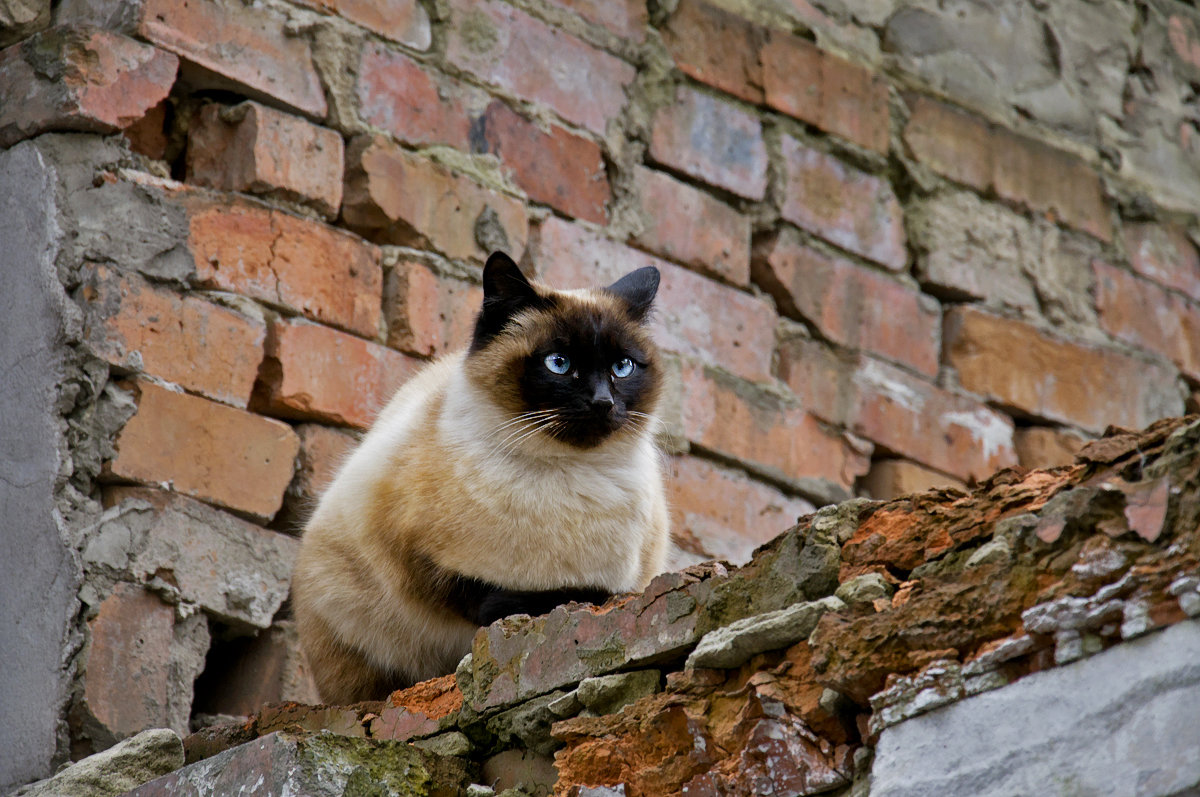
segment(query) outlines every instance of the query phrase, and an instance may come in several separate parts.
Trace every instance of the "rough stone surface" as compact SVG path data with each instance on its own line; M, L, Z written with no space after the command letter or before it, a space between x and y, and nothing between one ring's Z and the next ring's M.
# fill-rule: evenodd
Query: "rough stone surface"
M76 762L52 777L17 792L21 797L51 797L68 794L74 797L117 797L147 782L179 769L184 763L183 743L178 734L168 729L149 729L122 741L110 748Z
M1067 783L1076 791L1119 795L1185 793L1200 786L1200 766L1191 754L1197 739L1194 718L1200 707L1200 625L1185 621L1169 629L1111 649L1069 666L1033 674L1006 688L982 694L886 730L881 736L872 770L871 795L915 795L935 793L1007 794L1037 791L1049 783ZM1009 723L1007 716L1037 716L1037 723Z
M687 659L686 666L693 668L729 668L738 666L757 653L787 647L807 637L812 631L823 613L844 608L845 604L841 599L828 597L817 601L801 603L782 609L737 621L710 632L702 638Z

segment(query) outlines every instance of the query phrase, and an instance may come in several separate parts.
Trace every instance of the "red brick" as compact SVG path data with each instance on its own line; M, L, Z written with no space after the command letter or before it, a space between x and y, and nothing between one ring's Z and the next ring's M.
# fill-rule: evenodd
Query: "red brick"
M677 352L726 369L750 381L769 381L776 317L768 302L718 283L564 221L550 217L540 227L533 259L539 277L558 289L594 287L610 284L630 271L645 266L655 266L660 270L661 280L651 324L657 341L668 351Z
M189 202L189 243L196 265L196 276L199 286L237 292L326 323L371 337L376 336L381 318L382 271L379 250L352 235L320 223L242 202L223 203L196 199Z
M1087 442L1087 438L1076 432L1070 430L1036 426L1016 429L1014 435L1014 446L1021 466L1030 469L1049 468L1073 464L1080 448Z
M688 362L683 369L683 422L688 440L706 449L741 462L751 469L780 480L794 482L812 478L825 479L849 489L857 478L868 470L869 460L837 434L821 426L814 417L799 408L786 405L777 395Z
M391 347L422 356L435 356L466 347L471 341L475 317L482 303L482 288L470 282L438 274L420 261L401 259L389 272L385 285L384 307L388 330L387 343Z
M159 288L134 275L98 265L86 275L78 296L84 301L85 324L83 333L93 353L120 369L145 373L177 384L184 388L235 406L246 407L262 360L266 324L234 311L191 296L181 296L170 290Z
M115 33L87 28L61 27L38 33L23 42L0 51L0 148L7 147L21 140L53 129L109 133L135 124L168 95L180 64L174 55Z
M786 220L847 250L898 271L905 267L907 259L902 209L896 196L887 180L854 169L831 155L809 147L785 134L781 145L788 187L781 211Z
M695 0L683 0L661 30L663 40L681 72L690 77L752 103L761 103L763 99L763 76L758 54L766 38L766 31L737 15Z
M1030 416L1078 426L1098 434L1110 424L1139 429L1160 418L1182 414L1183 402L1174 370L1113 351L1054 339L1031 325L996 316L971 307L957 307L946 313L943 335L945 363L956 369L962 387Z
M1105 241L1111 241L1113 231L1101 181L1096 171L1078 158L936 101L915 94L906 97L912 112L903 132L904 141L917 160L953 180L964 183L981 191L994 191L1001 199L1052 215L1066 223Z
M640 246L654 253L744 287L748 285L750 276L750 247L751 225L749 218L709 194L660 172L637 166L634 173L634 184L645 225L632 239Z
M432 41L430 17L418 0L297 0L301 4L328 13L337 15L384 37L422 51L428 49Z
M194 710L198 713L244 716L255 714L267 704L288 701L316 705L320 700L300 648L294 625L291 621L282 621L252 637L242 637L214 646L206 671L198 683Z
M648 20L647 4L642 0L548 0L551 4L570 9L588 22L602 26L624 38L640 43L645 39Z
M487 101L484 93L453 79L426 69L415 61L395 50L379 43L369 42L364 45L357 75L356 90L361 121L392 134L399 140L412 145L444 144L465 151L470 147L471 107L483 105Z
M889 94L886 81L869 69L821 50L811 42L773 30L761 54L763 81L766 103L780 111L861 146L879 152L888 152L890 133Z
M262 377L251 405L256 410L291 418L323 420L342 425L366 428L400 384L415 373L421 363L389 348L323 326L297 321L278 320L272 323L267 342L267 359L262 370Z
M948 488L966 490L966 486L962 481L902 459L887 459L873 462L869 473L863 478L861 485L870 497L879 500L887 501L904 496L933 489Z
M612 196L600 147L594 141L574 134L557 125L550 125L544 130L515 112L502 102L496 101L491 104L477 122L475 137L481 151L495 155L512 174L515 183L535 201L547 204L568 215L603 225L608 221L607 206Z
M323 117L327 109L324 92L315 67L309 38L289 32L288 17L266 6L207 2L178 3L173 0L146 0L137 6L137 17L130 22L138 35L203 69L189 71L196 86L228 89L231 82L256 99L272 99L318 118ZM121 0L112 0L108 5L119 5Z
M857 389L853 380L853 374L860 360L859 356L836 351L827 343L805 337L789 336L780 341L777 361L780 379L785 382L807 412L830 424L841 425L846 422L857 398Z
M346 431L310 423L301 423L294 428L300 438L300 450L296 474L288 490L287 502L293 504L296 511L289 513L293 519L302 524L320 496L335 476L340 466L357 445L357 438Z
M186 394L177 393L141 380L131 384L136 396L137 412L125 425L115 441L116 457L106 466L109 476L152 485L168 484L178 492L261 519L269 519L279 508L283 493L291 479L300 441L287 424Z
M766 190L768 158L759 119L730 104L690 88L679 86L674 102L658 110L653 117L649 155L657 163L749 199L763 199Z
M349 148L343 218L347 225L380 242L420 247L433 247L449 257L484 259L492 253L480 246L477 228L483 218L492 217L491 227L498 230L507 243L503 248L515 259L521 259L528 235L528 221L523 204L517 198L491 190L430 161L413 156L381 138L354 140Z
M939 368L940 314L936 302L893 278L839 257L826 255L805 245L788 229L759 244L755 251L754 264L755 281L775 298L778 305L785 314L810 321L826 338L843 345L866 350L907 365L930 376L936 376Z
M1093 268L1096 278L1096 304L1101 328L1123 341L1169 358L1190 378L1200 381L1200 306L1151 282L1100 261L1093 261Z
M625 89L634 79L636 72L632 66L563 31L549 26L510 5L493 0L450 0L451 22L446 57L450 63L512 93L522 99L547 105L567 121L585 128L598 135L604 135L608 121L617 117L626 104ZM556 65L550 70L535 67L544 64Z
M1181 227L1170 224L1135 223L1124 226L1125 241L1132 267L1136 272L1165 286L1177 289L1192 299L1200 302L1200 251Z
M310 204L326 218L336 217L341 205L344 143L337 132L251 101L231 107L212 104L203 106L188 128L187 179L191 183L225 190L279 197Z
M118 584L100 606L97 616L89 621L90 640L86 652L83 698L89 714L116 738L128 737L148 728L162 727L168 723L168 692L171 686L171 648L174 626L174 608L141 587L128 584Z
M152 108L140 119L124 129L123 134L128 141L132 151L154 160L165 160L168 146L166 127L168 100L163 100Z
M693 456L681 456L673 459L668 485L673 533L686 533L698 541L708 555L741 564L748 560L754 548L770 540L792 526L800 516L814 511L812 504L748 477L740 472Z

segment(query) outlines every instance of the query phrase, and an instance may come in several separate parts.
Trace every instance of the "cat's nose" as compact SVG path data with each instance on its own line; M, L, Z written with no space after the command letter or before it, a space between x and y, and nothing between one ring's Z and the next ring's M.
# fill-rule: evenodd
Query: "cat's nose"
M596 386L591 402L591 409L598 414L605 415L611 413L615 405L610 386L606 380L601 380Z

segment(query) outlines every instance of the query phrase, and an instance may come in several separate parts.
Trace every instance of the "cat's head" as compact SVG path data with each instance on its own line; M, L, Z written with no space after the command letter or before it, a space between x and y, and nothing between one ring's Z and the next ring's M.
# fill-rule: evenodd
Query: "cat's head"
M467 375L495 402L511 425L500 431L500 437L547 436L577 448L589 449L626 434L636 434L650 429L663 382L658 354L645 326L659 283L659 270L649 266L632 272L605 288L560 292L529 281L508 255L497 251L488 258L483 275L484 298L466 361Z

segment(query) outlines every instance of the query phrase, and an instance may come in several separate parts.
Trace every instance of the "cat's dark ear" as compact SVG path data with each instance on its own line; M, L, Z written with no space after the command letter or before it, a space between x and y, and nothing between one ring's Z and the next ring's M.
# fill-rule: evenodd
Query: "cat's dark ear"
M539 295L514 261L503 251L495 251L488 257L483 272L483 303L477 319L470 351L478 351L499 334L515 313L526 308L545 305L546 299Z
M660 281L660 274L658 269L652 266L647 266L629 273L605 289L625 301L633 317L640 323L646 320L656 294Z

